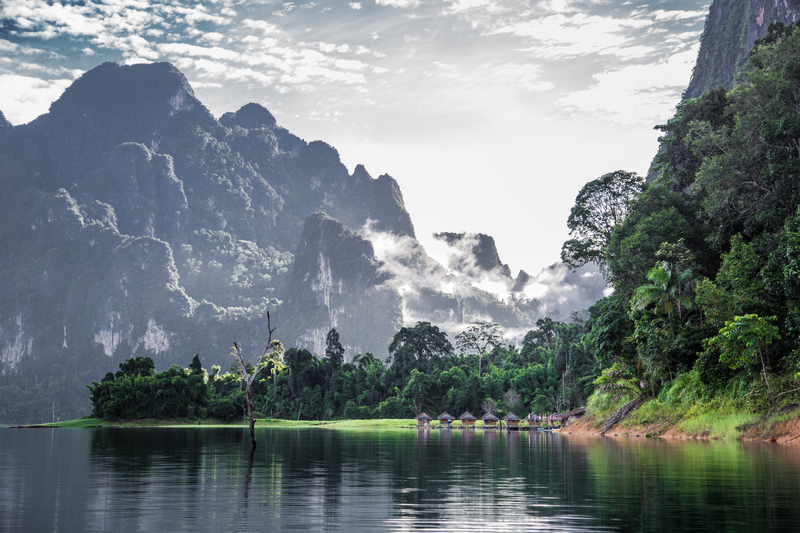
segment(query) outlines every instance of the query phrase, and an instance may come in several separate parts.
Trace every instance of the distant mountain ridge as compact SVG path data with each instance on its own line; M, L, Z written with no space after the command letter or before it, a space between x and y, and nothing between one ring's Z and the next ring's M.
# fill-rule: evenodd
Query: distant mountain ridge
M53 286L49 308L39 308L11 290L0 297L0 352L5 368L14 368L21 358L80 344L84 352L99 344L107 356L142 349L168 362L182 360L189 351L224 353L235 337L246 346L259 344L257 323L268 309L280 308L280 299L287 290L295 251L306 218L321 208L356 230L370 221L379 230L413 238L414 230L397 184L388 174L374 180L361 165L348 174L335 149L320 141L308 143L279 127L270 112L254 103L216 120L196 97L182 73L167 63L126 66L106 63L84 74L52 104L49 112L26 125L11 127L3 117L0 148L4 213L0 271L30 298ZM78 246L92 249L92 264L70 254ZM158 292L147 310L135 303L147 290ZM389 344L385 334L378 344L360 341L372 349ZM60 279L59 271L68 272L76 268L76 279ZM63 331L57 340L41 333L49 329ZM149 274L138 276L137 263ZM35 253L31 242L43 244ZM92 271L90 280L78 273ZM36 209L47 204L46 214Z
M34 381L44 383L41 372L67 371L63 384L75 406L85 405L83 385L132 355L150 355L158 365L186 364L187 357L200 352L206 365L227 362L232 341L253 353L263 349L266 311L270 310L278 339L322 355L327 331L336 326L349 358L368 351L383 359L391 338L404 323L430 319L453 333L472 320L489 317L507 327L528 331L543 312L557 312L562 299L577 306L593 297L529 299L523 295L499 297L474 285L478 280L454 276L427 255L418 241L398 183L387 174L374 179L361 164L349 173L334 148L322 141L306 142L279 125L269 110L252 102L217 119L200 103L181 71L166 63L124 66L106 62L78 78L44 114L27 125L13 126L0 115L0 270L5 286L0 297L0 376L31 372ZM531 278L527 275L502 282L520 292ZM495 264L502 265L491 237L483 236ZM592 283L587 291L603 291Z

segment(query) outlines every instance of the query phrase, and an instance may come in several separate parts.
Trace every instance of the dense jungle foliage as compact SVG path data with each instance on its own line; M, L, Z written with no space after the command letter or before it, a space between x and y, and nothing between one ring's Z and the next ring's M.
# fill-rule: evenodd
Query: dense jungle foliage
M575 238L564 246L564 262L597 261L615 292L595 305L593 337L601 341L591 348L605 369L597 384L613 400L629 399L629 411L651 398L670 405L717 401L746 412L761 412L797 401L800 380L800 113L800 32L777 23L753 47L749 64L732 90L715 89L698 98L684 101L671 121L662 127L661 149L654 163L660 177L647 184L628 183L623 194L604 186L595 193L609 202L579 200L569 217ZM608 220L611 205L621 204L627 212L623 221L613 223L613 231L597 231L597 220Z
M426 322L403 328L395 335L389 349L392 355L385 363L368 353L347 358L335 328L327 335L326 354L321 360L305 349L290 348L277 360L254 361L247 374L258 371L251 390L257 416L297 419L370 418L407 418L415 416L422 410L460 414L468 410L480 415L488 411L501 415L513 411L526 414L529 408L539 413L559 411L568 406L583 405L599 369L589 347L590 324L577 318L570 324L539 319L538 329L529 332L520 348L505 345L498 324L475 323L456 339L457 353L444 332ZM120 364L120 370L89 386L94 416L108 419L131 418L209 417L224 420L245 416L246 405L242 371L235 362L225 374L215 365L210 374L201 368L197 355L189 368L172 367L164 372L155 374L152 361L148 357L133 358ZM479 362L484 365L479 376Z

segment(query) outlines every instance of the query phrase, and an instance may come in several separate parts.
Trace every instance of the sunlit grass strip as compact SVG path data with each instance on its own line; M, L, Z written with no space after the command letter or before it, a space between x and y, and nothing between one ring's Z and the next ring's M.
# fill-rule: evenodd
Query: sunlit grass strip
M754 422L758 417L752 414L732 413L728 414L716 413L702 413L684 421L678 425L678 429L690 436L730 440L741 438L743 433L739 428L747 424Z
M85 428L101 426L106 427L211 427L237 427L246 424L240 419L225 423L212 419L202 419L199 425L197 419L177 419L161 420L151 419L129 420L117 420L111 421L93 418L36 425L46 427L60 427ZM378 429L405 428L417 425L413 419L380 419L358 420L318 421L302 420L298 421L279 419L257 419L255 427L321 427L335 429L373 428Z
M246 421L239 419L225 423L212 419L201 419L199 425L197 419L180 419L158 420L154 419L122 420L109 421L95 418L82 418L76 420L36 425L44 427L58 427L87 428L100 426L105 427L234 427L246 425ZM417 421L413 419L371 419L316 421L302 420L298 421L281 419L256 419L256 428L300 427L338 429L389 429L416 428ZM479 421L476 425L476 429L482 429L482 425ZM438 425L432 424L429 429L438 429ZM452 429L461 429L458 425Z

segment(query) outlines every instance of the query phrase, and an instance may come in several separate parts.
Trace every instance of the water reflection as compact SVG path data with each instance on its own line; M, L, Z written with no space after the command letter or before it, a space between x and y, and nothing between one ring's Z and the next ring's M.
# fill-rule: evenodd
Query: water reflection
M271 530L360 531L421 529L491 531L692 531L791 530L800 518L800 454L794 447L732 443L562 436L550 433L465 430L332 431L309 429L257 430L258 448L252 452L247 434L240 428L204 429L107 429L93 430L0 430L0 531L254 531Z

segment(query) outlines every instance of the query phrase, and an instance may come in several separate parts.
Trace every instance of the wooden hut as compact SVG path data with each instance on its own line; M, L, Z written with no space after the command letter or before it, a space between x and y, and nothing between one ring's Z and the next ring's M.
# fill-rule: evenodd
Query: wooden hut
M414 418L417 420L417 427L422 427L429 426L430 422L433 418L431 416L424 412L421 413L421 414Z
M439 421L439 427L443 428L447 428L452 427L452 424L455 419L456 418L446 412L445 412L436 417Z
M499 418L490 412L484 414L482 418L483 422L484 428L496 428Z
M478 418L467 411L460 416L459 419L462 427L470 427L474 428L475 422Z
M519 429L520 419L517 415L510 411L503 419L506 423L507 428L510 430L515 430Z

